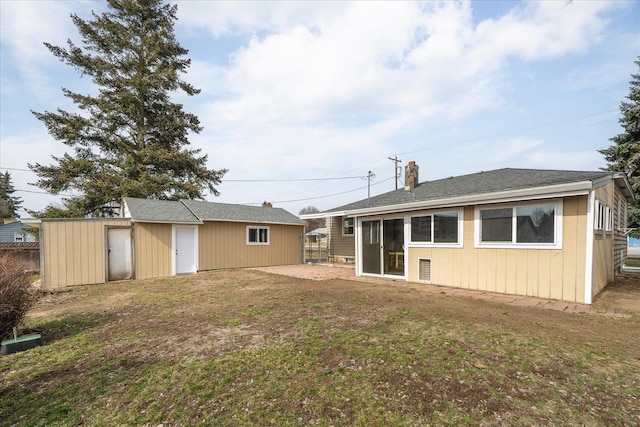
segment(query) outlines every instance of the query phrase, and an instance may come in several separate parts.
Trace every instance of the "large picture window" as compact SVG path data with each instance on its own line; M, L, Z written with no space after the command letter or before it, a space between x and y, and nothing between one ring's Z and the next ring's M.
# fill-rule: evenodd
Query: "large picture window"
M459 244L459 212L444 212L412 217L411 220L411 242L414 243Z
M541 204L519 205L510 207L490 208L481 208L476 215L479 230L478 234L478 244L497 245L501 244L512 245L550 246L559 245L559 226L557 218L560 203L539 203Z
M247 245L269 245L269 227L247 226Z

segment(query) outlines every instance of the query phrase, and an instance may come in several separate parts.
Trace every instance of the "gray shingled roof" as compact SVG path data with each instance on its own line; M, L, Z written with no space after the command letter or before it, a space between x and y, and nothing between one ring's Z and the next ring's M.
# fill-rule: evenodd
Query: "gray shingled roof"
M128 197L124 199L133 220L141 222L159 222L199 224L203 221L228 221L281 224L304 225L305 222L282 208L271 208L232 204L227 204L192 200L168 201L132 198Z
M202 201L186 200L181 201L199 218L204 221L210 220L246 222L270 223L300 225L304 225L305 222L282 208L277 208L259 207L243 205L218 203Z
M133 220L143 222L161 222L197 224L201 222L185 205L177 201L172 201L132 198L128 197L124 199Z
M365 199L322 212L327 213L398 205L409 202L431 201L458 197L532 188L596 180L613 176L613 172L595 171L570 171L504 168L497 170L483 172L431 181L423 182L416 186L413 193L407 191L403 188Z

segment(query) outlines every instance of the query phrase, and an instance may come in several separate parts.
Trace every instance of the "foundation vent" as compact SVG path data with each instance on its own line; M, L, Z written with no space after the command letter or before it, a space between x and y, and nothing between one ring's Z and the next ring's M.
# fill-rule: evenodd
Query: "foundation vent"
M431 259L419 259L419 270L418 279L421 281L425 281L430 282L431 280Z

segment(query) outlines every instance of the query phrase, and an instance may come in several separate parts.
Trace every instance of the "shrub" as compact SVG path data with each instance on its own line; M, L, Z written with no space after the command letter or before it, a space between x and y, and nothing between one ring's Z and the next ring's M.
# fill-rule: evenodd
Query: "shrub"
M30 275L26 273L27 268L26 264L11 255L0 255L0 339L4 339L11 336L13 327L17 326L23 319L28 311L36 301L37 295L31 284Z

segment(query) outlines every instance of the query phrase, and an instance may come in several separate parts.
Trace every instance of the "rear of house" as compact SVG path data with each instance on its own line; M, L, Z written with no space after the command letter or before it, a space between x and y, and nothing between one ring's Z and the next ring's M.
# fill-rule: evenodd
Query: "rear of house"
M43 287L47 289L83 284L103 283L110 280L141 279L193 273L199 271L232 268L295 264L301 264L304 222L280 208L266 208L195 201L167 201L124 198L121 219L81 219L43 220L41 227L41 244L43 251Z
M626 176L607 172L589 172L507 169L480 173L417 184L417 166L412 163L411 179L404 188L322 213L334 222L354 223L354 249L357 275L369 275L462 288L588 303L611 281L620 269L626 255L625 241L627 204L633 198Z

